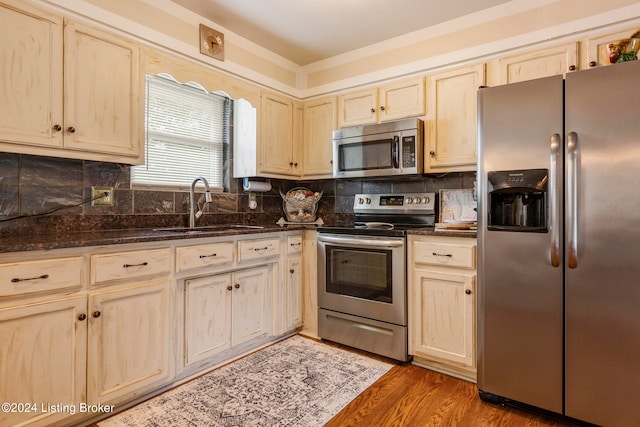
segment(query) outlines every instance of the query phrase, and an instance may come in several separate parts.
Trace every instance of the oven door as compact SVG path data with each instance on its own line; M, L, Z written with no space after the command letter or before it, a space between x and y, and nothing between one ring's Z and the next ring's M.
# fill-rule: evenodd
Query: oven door
M318 306L322 308L403 326L407 325L406 304L405 239L390 237L322 234L318 234Z

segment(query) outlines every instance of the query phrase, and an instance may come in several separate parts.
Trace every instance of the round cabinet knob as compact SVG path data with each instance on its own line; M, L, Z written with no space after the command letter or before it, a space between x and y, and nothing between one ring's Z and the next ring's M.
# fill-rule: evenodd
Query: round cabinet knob
M99 311L94 311L92 314L93 317L96 318L100 317L101 316L101 312Z
M574 65L570 65L569 68L570 71L574 71L578 68Z
M596 61L592 61L589 63L589 67L596 67L597 63Z
M70 126L67 129L68 132L71 133L75 133L76 129L74 127Z
M465 292L465 294L469 295L473 292L469 289L466 289Z
M53 130L57 132L62 130L62 127L58 124L57 124L53 126Z
M375 108L371 108L370 112L371 110L371 113L375 113Z
M240 284L237 283L233 286L237 289L241 288L240 287Z
M85 319L87 318L86 314L83 313L78 315L78 320L81 321L87 320Z
M434 151L430 151L429 153L431 157L435 157L436 153Z
M294 269L290 269L289 271L291 274L295 273L295 270Z
M385 107L383 106L381 106L380 109L381 111L385 111Z
M227 290L230 291L234 288L230 285L228 287L227 285Z

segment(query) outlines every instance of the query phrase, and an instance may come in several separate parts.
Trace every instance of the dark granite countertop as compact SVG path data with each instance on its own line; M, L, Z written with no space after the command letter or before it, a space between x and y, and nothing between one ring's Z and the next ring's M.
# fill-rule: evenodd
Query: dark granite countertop
M468 231L444 230L439 230L437 231L432 227L428 228L419 228L407 230L407 234L410 235L436 236L451 237L477 238L477 231L470 232Z
M283 231L293 231L316 227L308 224L278 226L276 223L271 225L260 225L258 229L252 226L245 228L238 228L233 225L218 225L214 227L204 227L196 232L173 231L167 228L162 228L107 230L94 230L55 234L20 235L0 237L0 253L68 248L133 243L138 243L184 239L189 239L250 234L258 234Z
M257 234L284 231L292 231L306 229L316 229L315 225L309 224L281 225L273 224L262 224L257 227L251 226L242 229L232 225L221 224L216 226L204 227L196 232L173 231L169 228L120 229L112 230L94 230L52 234L18 235L0 237L0 253L55 249L107 245L164 241L182 239L190 239L236 235ZM432 228L411 229L407 234L415 235L476 238L477 233L454 231L436 231Z

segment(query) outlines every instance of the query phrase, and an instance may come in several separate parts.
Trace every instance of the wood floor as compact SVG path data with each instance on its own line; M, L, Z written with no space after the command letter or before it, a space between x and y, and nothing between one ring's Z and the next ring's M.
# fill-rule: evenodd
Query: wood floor
M336 415L325 427L385 427L389 426L406 427L451 426L469 427L473 426L494 427L516 427L567 426L572 425L516 409L488 403L481 401L475 384L409 364L395 366Z

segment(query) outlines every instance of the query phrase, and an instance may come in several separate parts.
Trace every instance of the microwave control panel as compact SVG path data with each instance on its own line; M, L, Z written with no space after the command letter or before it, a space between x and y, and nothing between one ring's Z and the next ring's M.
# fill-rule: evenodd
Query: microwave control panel
M406 136L402 138L402 168L416 168L416 136Z

